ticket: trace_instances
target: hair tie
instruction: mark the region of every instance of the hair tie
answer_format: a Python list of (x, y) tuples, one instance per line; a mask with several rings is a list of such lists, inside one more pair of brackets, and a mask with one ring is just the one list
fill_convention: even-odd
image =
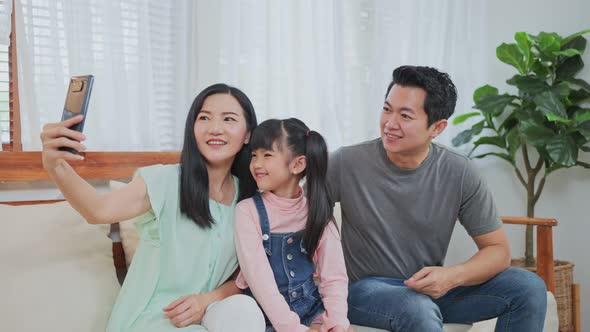
[(306, 136), (309, 137), (310, 135), (310, 131), (309, 130), (306, 132)]

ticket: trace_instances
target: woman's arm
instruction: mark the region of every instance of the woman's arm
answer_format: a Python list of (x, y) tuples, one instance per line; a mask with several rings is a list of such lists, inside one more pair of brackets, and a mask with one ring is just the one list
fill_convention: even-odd
[(319, 285), (319, 289), (325, 309), (322, 317), (323, 323), (320, 331), (328, 331), (336, 327), (344, 329), (348, 329), (350, 324), (347, 318), (347, 314), (348, 306), (347, 302), (348, 292), (348, 280), (342, 248), (338, 230), (335, 224), (331, 221), (327, 226), (323, 233), (314, 257), (320, 281)]
[(214, 302), (223, 300), (230, 296), (242, 293), (240, 289), (236, 286), (235, 279), (239, 270), (239, 268), (234, 275), (218, 288), (208, 293), (204, 294), (207, 295), (209, 304)]
[(231, 278), (218, 288), (208, 293), (197, 294), (193, 294), (181, 297), (162, 309), (166, 312), (165, 318), (169, 319), (176, 327), (185, 327), (192, 324), (197, 324), (201, 322), (205, 313), (209, 305), (217, 301), (221, 301), (230, 296), (242, 293), (235, 284), (234, 278)]
[(85, 146), (77, 141), (83, 141), (86, 137), (81, 133), (67, 129), (82, 120), (82, 115), (62, 122), (44, 125), (44, 131), (40, 134), (43, 145), (42, 157), (44, 167), (52, 179), (68, 201), (90, 224), (110, 224), (137, 216), (152, 208), (147, 193), (145, 183), (140, 176), (133, 179), (130, 184), (116, 191), (108, 193), (99, 193), (89, 184), (77, 174), (67, 161), (84, 159), (81, 156), (57, 149), (62, 146), (73, 148), (79, 151), (85, 151)]

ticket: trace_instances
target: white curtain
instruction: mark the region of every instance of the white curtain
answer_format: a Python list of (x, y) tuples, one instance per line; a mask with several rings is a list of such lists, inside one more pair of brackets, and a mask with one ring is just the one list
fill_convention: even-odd
[(87, 145), (90, 150), (169, 150), (178, 148), (176, 137), (175, 117), (186, 113), (186, 103), (192, 94), (185, 88), (188, 75), (186, 70), (188, 35), (191, 29), (187, 18), (188, 2), (164, 1), (140, 1), (132, 0), (114, 1), (92, 0), (87, 1), (71, 0), (20, 0), (16, 4), (17, 26), (17, 45), (19, 72), (19, 88), (21, 107), (23, 148), (27, 150), (40, 149), (39, 133), (44, 123), (59, 121), (70, 76), (91, 74), (96, 77), (84, 130), (87, 137)]
[(0, 45), (9, 45), (9, 38), (11, 30), (11, 20), (12, 4), (12, 0), (0, 0)]
[[(22, 122), (25, 149), (39, 149), (38, 135), (43, 123), (59, 120), (69, 75), (93, 73), (96, 79), (85, 131), (89, 139), (88, 146), (94, 150), (161, 150), (180, 149), (186, 112), (196, 93), (212, 83), (225, 82), (241, 88), (253, 101), (260, 121), (272, 117), (298, 117), (326, 137), (330, 149), (377, 137), (379, 116), (386, 88), (394, 68), (402, 64), (430, 65), (449, 73), (458, 87), (460, 96), (456, 113), (468, 112), (472, 104), (471, 95), (483, 63), (484, 5), (481, 1), (462, 0), (450, 1), (315, 1), (311, 0), (283, 1), (236, 0), (159, 2), (155, 1), (57, 1), (21, 0), (17, 7), (17, 26)], [(451, 126), (438, 141), (448, 143), (458, 129)]]

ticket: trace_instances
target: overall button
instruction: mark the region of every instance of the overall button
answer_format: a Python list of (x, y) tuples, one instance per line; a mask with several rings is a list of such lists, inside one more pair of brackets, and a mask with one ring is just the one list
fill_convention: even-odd
[(288, 238), (287, 240), (287, 244), (292, 244), (293, 242), (293, 238)]
[(291, 294), (292, 298), (297, 298), (297, 294), (298, 295), (296, 291), (293, 291)]
[(268, 234), (264, 234), (262, 238), (263, 238), (264, 241), (267, 241), (269, 239), (269, 235)]
[(287, 256), (287, 260), (291, 261), (293, 259), (293, 255), (292, 254), (288, 254)]
[(295, 277), (295, 275), (294, 271), (290, 271), (289, 274), (291, 277)]

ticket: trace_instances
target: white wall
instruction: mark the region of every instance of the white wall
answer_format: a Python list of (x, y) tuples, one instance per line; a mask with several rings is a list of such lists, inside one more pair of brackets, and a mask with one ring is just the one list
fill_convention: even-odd
[[(590, 237), (590, 220), (587, 203), (590, 192), (590, 170), (578, 167), (570, 169), (560, 170), (548, 177), (545, 188), (536, 208), (536, 216), (543, 217), (556, 218), (560, 224), (554, 230), (554, 249), (556, 258), (575, 262), (574, 281), (581, 284), (581, 296), (582, 322), (583, 330), (590, 330), (590, 262), (586, 246)], [(486, 59), (486, 76), (480, 84), (490, 83), (502, 90), (508, 88), (504, 81), (515, 73), (513, 69), (495, 59), (495, 47), (503, 42), (513, 42), (513, 34), (518, 31), (524, 31), (535, 34), (540, 31), (557, 32), (563, 36), (590, 28), (590, 1), (579, 0), (571, 1), (496, 0), (488, 2), (488, 29), (486, 42), (490, 58)], [(526, 193), (515, 177), (513, 169), (504, 161), (491, 159), (476, 161), (494, 195), (501, 215), (526, 216)], [(447, 264), (464, 260), (475, 248), (463, 229), (459, 226), (453, 237), (447, 260)], [(513, 257), (524, 256), (524, 228), (509, 225), (506, 229), (510, 240)], [(590, 81), (590, 42), (583, 57), (586, 66), (580, 76)], [(586, 153), (582, 158), (590, 162), (590, 154)], [(585, 38), (590, 39), (589, 33)]]

